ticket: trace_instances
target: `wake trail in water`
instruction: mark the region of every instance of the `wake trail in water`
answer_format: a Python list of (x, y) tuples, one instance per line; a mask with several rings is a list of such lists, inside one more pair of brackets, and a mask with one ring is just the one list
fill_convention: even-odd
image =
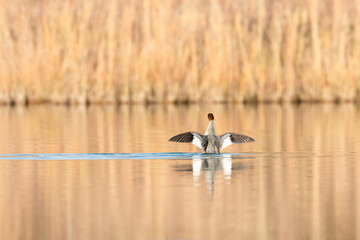
[(169, 152), (165, 153), (64, 153), (42, 154), (0, 154), (0, 160), (104, 160), (108, 159), (117, 160), (125, 160), (154, 159), (180, 159), (184, 160), (201, 159), (206, 159), (210, 158), (217, 159), (229, 158), (233, 159), (246, 158), (251, 158), (253, 153), (232, 153), (210, 154), (195, 153), (173, 152)]

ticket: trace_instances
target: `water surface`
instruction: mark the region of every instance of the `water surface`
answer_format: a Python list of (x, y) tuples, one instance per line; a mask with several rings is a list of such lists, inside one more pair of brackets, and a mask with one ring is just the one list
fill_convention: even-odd
[[(26, 107), (0, 107), (0, 239), (157, 239), (360, 239), (360, 110), (358, 106), (351, 104), (334, 105), (330, 104), (304, 104), (300, 105), (268, 105), (250, 106), (244, 105), (148, 106), (108, 106), (70, 107), (45, 105)], [(177, 144), (166, 141), (173, 135), (191, 130), (204, 132), (207, 125), (206, 115), (209, 111), (215, 113), (216, 130), (220, 134), (227, 131), (242, 133), (254, 137), (258, 142), (249, 144), (233, 145), (227, 148), (219, 155), (199, 153), (198, 149), (190, 144)]]

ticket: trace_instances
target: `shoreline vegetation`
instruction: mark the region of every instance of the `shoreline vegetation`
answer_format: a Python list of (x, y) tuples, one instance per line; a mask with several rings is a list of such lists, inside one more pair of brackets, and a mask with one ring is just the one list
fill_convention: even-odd
[(322, 1), (318, 0), (304, 1), (296, 0), (282, 1), (212, 0), (208, 1), (174, 0), (163, 1), (157, 0), (110, 0), (105, 2), (98, 0), (56, 0), (52, 1), (32, 0), (0, 0), (0, 104), (18, 104), (47, 102), (60, 104), (117, 103), (184, 103), (209, 102), (327, 102), (359, 101), (360, 97), (360, 1), (338, 0)]

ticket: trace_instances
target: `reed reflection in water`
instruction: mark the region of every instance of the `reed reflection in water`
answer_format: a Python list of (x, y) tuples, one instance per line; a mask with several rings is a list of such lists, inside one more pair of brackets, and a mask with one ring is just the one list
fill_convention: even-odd
[(207, 112), (214, 112), (217, 132), (233, 131), (253, 136), (258, 143), (229, 146), (224, 152), (243, 152), (244, 158), (234, 159), (225, 156), (221, 159), (204, 158), (189, 160), (174, 159), (70, 160), (0, 160), (0, 239), (240, 239), (360, 239), (360, 153), (360, 124), (359, 107), (351, 104), (337, 105), (261, 105), (257, 106), (235, 105), (173, 106), (114, 106), (70, 107), (57, 106), (7, 107), (0, 107), (0, 153), (54, 153), (157, 152), (199, 152), (193, 145), (168, 143), (168, 138), (179, 132), (192, 130), (204, 132), (207, 124), (206, 117)]

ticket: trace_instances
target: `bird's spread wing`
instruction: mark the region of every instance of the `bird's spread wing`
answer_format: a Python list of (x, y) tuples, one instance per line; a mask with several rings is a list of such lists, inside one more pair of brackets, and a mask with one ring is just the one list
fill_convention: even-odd
[(247, 143), (254, 142), (256, 141), (252, 138), (248, 136), (244, 135), (242, 135), (234, 133), (226, 133), (220, 136), (220, 137), (222, 145), (221, 144), (221, 149), (223, 149), (229, 146), (234, 143), (234, 144), (243, 143)]
[(208, 144), (208, 136), (206, 135), (204, 135), (202, 139), (201, 146), (203, 148), (200, 148), (204, 151), (206, 151)]
[(201, 149), (202, 147), (202, 142), (203, 136), (200, 134), (196, 132), (189, 132), (185, 133), (179, 134), (169, 139), (169, 141), (175, 142), (186, 143), (191, 143), (195, 145)]

